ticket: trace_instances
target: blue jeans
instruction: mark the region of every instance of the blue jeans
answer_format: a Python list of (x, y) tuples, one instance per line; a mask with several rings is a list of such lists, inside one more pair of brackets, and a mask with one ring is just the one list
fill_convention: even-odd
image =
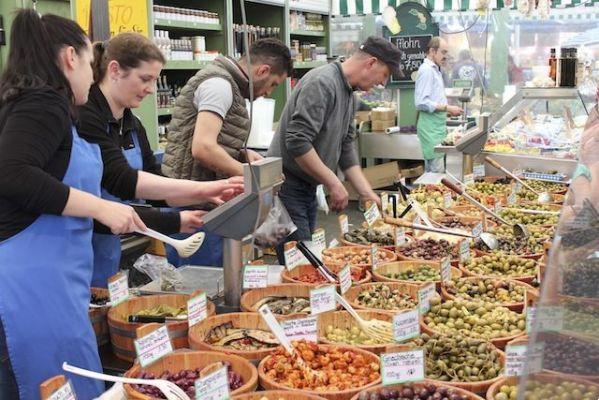
[[(203, 243), (199, 250), (189, 258), (181, 258), (172, 246), (165, 244), (167, 258), (169, 263), (173, 264), (176, 268), (182, 265), (208, 266), (221, 267), (223, 266), (222, 258), (223, 254), (222, 241), (222, 236), (207, 232)], [(191, 234), (183, 233), (170, 235), (169, 236), (176, 239), (185, 239), (192, 235)]]
[(284, 242), (278, 245), (276, 249), (279, 263), (285, 266), (284, 249), (284, 243), (289, 241), (310, 240), (316, 224), (317, 210), (316, 187), (298, 179), (287, 176), (279, 193), (279, 197), (287, 210), (292, 220), (297, 227), (297, 230), (286, 238)]
[(1, 320), (0, 323), (0, 399), (12, 399), (16, 400), (19, 399), (19, 394), (17, 384), (10, 359), (8, 351), (4, 329)]
[(437, 158), (426, 160), (427, 159), (424, 160), (425, 164), (425, 172), (438, 173), (444, 173), (445, 171), (445, 158), (443, 157), (439, 157), (441, 158)]

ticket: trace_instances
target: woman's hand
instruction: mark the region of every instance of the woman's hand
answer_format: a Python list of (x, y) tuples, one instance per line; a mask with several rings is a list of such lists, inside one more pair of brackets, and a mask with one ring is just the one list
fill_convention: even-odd
[(202, 218), (209, 211), (195, 210), (190, 210), (186, 211), (180, 211), (180, 232), (185, 233), (194, 233), (203, 226), (204, 222)]
[(111, 229), (111, 232), (116, 235), (134, 232), (138, 230), (144, 231), (148, 228), (146, 226), (132, 207), (117, 202), (102, 200), (99, 207), (95, 213), (94, 218)]
[(244, 192), (244, 188), (243, 177), (239, 176), (226, 179), (206, 182), (199, 182), (198, 185), (200, 185), (199, 196), (206, 201), (219, 205), (227, 201)]

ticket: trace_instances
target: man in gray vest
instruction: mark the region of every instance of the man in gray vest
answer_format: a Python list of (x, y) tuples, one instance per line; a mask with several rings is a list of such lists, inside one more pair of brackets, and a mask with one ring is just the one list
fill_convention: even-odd
[[(369, 37), (350, 58), (343, 63), (336, 62), (309, 71), (297, 84), (282, 114), (278, 129), (267, 155), (283, 157), (283, 168), (286, 179), (280, 191), (279, 196), (298, 229), (290, 236), (288, 240), (310, 240), (315, 227), (317, 206), (316, 189), (319, 184), (324, 185), (328, 192), (331, 209), (339, 212), (348, 205), (348, 193), (337, 175), (337, 169), (341, 170), (363, 200), (380, 201), (362, 172), (355, 144), (355, 132), (352, 125), (355, 109), (354, 90), (368, 91), (377, 85), (385, 85), (391, 75), (400, 76), (399, 64), (402, 52), (396, 47), (381, 37)], [(279, 262), (284, 262), (281, 245), (278, 249)]]
[(249, 98), (249, 74), (251, 74), (254, 87), (254, 98), (268, 95), (291, 74), (292, 64), (289, 49), (279, 40), (270, 38), (255, 41), (249, 49), (251, 69), (248, 67), (245, 55), (238, 61), (228, 57), (221, 56), (189, 80), (177, 98), (175, 108), (169, 128), (168, 141), (163, 160), (162, 171), (167, 176), (173, 178), (205, 181), (239, 175), (243, 175), (242, 162), (258, 160), (262, 157), (250, 150), (243, 152), (243, 145), (250, 131), (250, 123), (245, 101)]
[[(249, 98), (249, 75), (252, 76), (255, 98), (268, 95), (291, 74), (292, 64), (289, 49), (279, 40), (270, 38), (256, 41), (249, 48), (251, 68), (247, 64), (245, 55), (238, 61), (228, 57), (221, 56), (189, 80), (177, 98), (168, 134), (168, 141), (163, 160), (162, 171), (164, 175), (172, 178), (204, 181), (243, 175), (243, 162), (260, 160), (261, 156), (250, 150), (244, 151), (243, 146), (250, 131), (250, 123), (245, 101)], [(190, 260), (180, 259), (172, 248), (167, 246), (168, 260), (175, 265), (190, 264), (222, 266), (222, 247), (221, 238), (212, 234), (207, 234), (202, 249)]]

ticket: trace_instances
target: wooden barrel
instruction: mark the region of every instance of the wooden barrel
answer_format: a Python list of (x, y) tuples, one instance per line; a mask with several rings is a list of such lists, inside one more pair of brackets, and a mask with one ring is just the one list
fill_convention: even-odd
[(374, 282), (370, 283), (367, 283), (350, 288), (344, 295), (344, 296), (355, 309), (385, 312), (395, 314), (400, 310), (389, 310), (370, 308), (360, 304), (356, 300), (358, 296), (362, 291), (381, 285), (387, 286), (392, 290), (397, 290), (408, 295), (418, 303), (418, 290), (423, 286), (420, 284), (405, 283), (393, 282)]
[[(107, 317), (108, 312), (110, 308), (109, 305), (97, 308), (89, 308), (88, 314), (96, 337), (97, 345), (101, 346), (109, 342), (110, 338)], [(104, 288), (91, 287), (91, 293), (96, 295), (96, 296), (109, 298), (108, 290)]]
[(355, 396), (350, 400), (359, 400), (362, 393), (374, 394), (378, 393), (381, 389), (396, 390), (400, 390), (405, 387), (415, 388), (419, 389), (426, 385), (427, 386), (431, 384), (438, 388), (442, 387), (446, 388), (450, 390), (454, 393), (460, 395), (467, 400), (484, 400), (483, 398), (469, 391), (452, 386), (447, 383), (426, 379), (421, 381), (403, 384), (398, 384), (383, 386), (385, 385), (378, 385), (365, 390)]
[[(247, 393), (256, 390), (258, 383), (258, 376), (256, 367), (248, 361), (240, 357), (233, 355), (229, 355), (216, 352), (183, 350), (174, 352), (143, 368), (137, 363), (125, 373), (125, 377), (132, 378), (138, 377), (139, 372), (149, 372), (154, 374), (157, 378), (166, 371), (168, 371), (173, 374), (183, 370), (192, 370), (201, 369), (211, 364), (218, 362), (228, 362), (232, 371), (240, 375), (243, 381), (243, 385), (229, 394), (233, 395)], [(132, 385), (125, 384), (124, 388), (127, 394), (127, 399), (140, 400), (151, 400), (154, 398), (138, 392)]]
[[(110, 337), (114, 354), (119, 358), (131, 362), (135, 360), (136, 356), (134, 342), (136, 338), (136, 329), (145, 324), (141, 323), (132, 323), (128, 322), (129, 315), (135, 314), (140, 311), (152, 308), (161, 305), (166, 305), (179, 308), (187, 305), (189, 295), (177, 294), (166, 295), (146, 296), (132, 298), (121, 303), (116, 306), (111, 308), (108, 313), (108, 322), (110, 333)], [(174, 349), (184, 348), (188, 347), (188, 321), (187, 319), (179, 321), (170, 321), (166, 323)], [(208, 301), (207, 306), (208, 316), (215, 315), (215, 307), (213, 303)]]
[[(309, 394), (320, 396), (326, 399), (335, 400), (349, 400), (355, 395), (365, 389), (379, 384), (381, 381), (380, 376), (379, 378), (362, 387), (340, 391), (334, 391), (322, 392), (303, 389), (302, 392)], [(268, 390), (287, 390), (292, 388), (283, 385), (270, 378), (266, 373), (265, 366), (271, 356), (268, 356), (259, 363), (258, 370), (259, 378), (261, 387)], [(378, 356), (370, 352), (353, 347), (346, 346), (326, 345), (319, 345), (319, 347), (328, 350), (332, 350), (333, 348), (342, 349), (346, 349), (354, 352), (363, 355), (368, 362), (377, 364), (380, 362)]]
[(263, 391), (234, 396), (233, 395), (232, 400), (260, 400), (264, 399), (271, 400), (278, 400), (282, 399), (289, 400), (324, 400), (324, 398), (318, 396), (307, 394), (303, 392), (299, 391), (275, 390), (266, 390), (268, 391)]
[[(300, 265), (290, 271), (285, 268), (281, 274), (281, 278), (284, 283), (291, 283), (312, 286), (317, 286), (327, 284), (327, 282), (323, 276), (322, 278), (324, 282), (312, 283), (303, 282), (297, 278), (310, 273), (316, 273), (320, 275), (316, 268), (309, 264), (304, 265)], [(367, 270), (354, 266), (349, 267), (353, 273), (361, 273), (364, 277), (358, 281), (353, 281), (352, 284), (360, 284), (370, 282), (372, 279), (372, 274)], [(326, 265), (333, 273), (337, 273), (342, 267), (342, 265), (336, 264), (327, 264)], [(339, 286), (339, 282), (335, 285)]]
[[(418, 269), (424, 266), (432, 266), (440, 270), (441, 266), (439, 262), (431, 261), (399, 261), (397, 262), (388, 263), (381, 266), (373, 272), (374, 281), (379, 282), (394, 282), (414, 284), (424, 284), (430, 282), (410, 280), (403, 280), (395, 279), (384, 276), (384, 274), (393, 273), (397, 273), (411, 269)], [(451, 278), (455, 280), (463, 276), (462, 271), (454, 267), (450, 267), (451, 273)], [(441, 281), (433, 281), (436, 285), (437, 291), (439, 291), (441, 286)]]

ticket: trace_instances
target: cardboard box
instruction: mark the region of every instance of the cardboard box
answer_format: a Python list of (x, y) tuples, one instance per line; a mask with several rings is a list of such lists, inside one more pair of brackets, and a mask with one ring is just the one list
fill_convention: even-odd
[[(377, 165), (372, 167), (364, 168), (363, 173), (373, 189), (381, 188), (393, 185), (400, 178), (398, 162), (388, 162), (388, 163)], [(359, 195), (348, 181), (342, 182), (348, 191), (350, 200), (359, 200)]]
[(371, 110), (371, 118), (373, 121), (377, 120), (381, 121), (385, 121), (394, 120), (396, 117), (396, 110), (391, 108), (375, 108)]
[(396, 126), (396, 122), (395, 119), (391, 119), (393, 120), (373, 120), (371, 123), (371, 129), (373, 132), (378, 131), (383, 131), (388, 128)]
[(358, 123), (362, 122), (366, 122), (371, 120), (371, 115), (370, 111), (357, 111), (355, 115), (355, 119)]

